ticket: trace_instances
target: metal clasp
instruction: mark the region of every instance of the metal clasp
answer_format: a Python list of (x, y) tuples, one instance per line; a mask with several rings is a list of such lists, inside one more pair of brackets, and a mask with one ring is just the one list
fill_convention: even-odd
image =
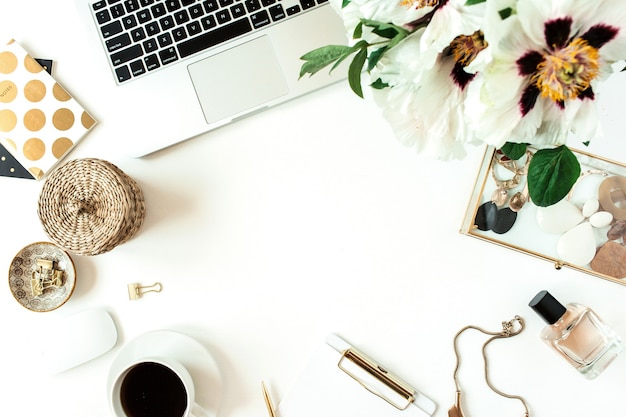
[[(399, 410), (404, 410), (415, 400), (415, 391), (407, 383), (390, 373), (361, 352), (353, 348), (349, 348), (343, 352), (338, 364), (339, 368), (355, 380), (367, 390), (384, 400)], [(348, 369), (348, 364), (353, 364), (352, 370)], [(397, 396), (401, 401), (395, 400)], [(367, 381), (372, 376), (373, 380)]]

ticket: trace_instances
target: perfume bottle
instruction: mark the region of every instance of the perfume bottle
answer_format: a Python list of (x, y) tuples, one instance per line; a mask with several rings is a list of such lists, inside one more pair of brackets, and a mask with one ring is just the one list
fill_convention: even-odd
[(604, 324), (594, 311), (583, 305), (575, 303), (571, 303), (564, 306), (552, 296), (549, 291), (540, 291), (528, 304), (548, 325), (540, 333), (541, 339), (550, 346), (583, 375), (588, 379), (592, 379), (598, 376), (613, 360), (622, 349), (621, 339), (615, 332)]

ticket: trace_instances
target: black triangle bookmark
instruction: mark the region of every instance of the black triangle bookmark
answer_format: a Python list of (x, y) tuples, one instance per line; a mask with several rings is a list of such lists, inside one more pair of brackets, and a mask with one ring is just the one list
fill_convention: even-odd
[(5, 147), (0, 144), (0, 176), (29, 179), (35, 179), (33, 175), (18, 162)]

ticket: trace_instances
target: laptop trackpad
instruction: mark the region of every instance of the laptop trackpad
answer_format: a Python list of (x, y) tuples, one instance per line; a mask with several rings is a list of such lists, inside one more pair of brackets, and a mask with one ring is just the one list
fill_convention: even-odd
[(253, 110), (264, 103), (288, 93), (288, 88), (281, 69), (268, 36), (263, 36), (192, 64), (187, 67), (206, 120), (208, 124), (239, 114), (248, 110)]

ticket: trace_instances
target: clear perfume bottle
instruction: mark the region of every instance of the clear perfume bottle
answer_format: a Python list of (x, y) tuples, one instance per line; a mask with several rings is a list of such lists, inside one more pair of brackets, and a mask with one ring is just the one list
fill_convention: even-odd
[(592, 309), (580, 304), (571, 303), (564, 306), (548, 292), (544, 290), (539, 292), (528, 304), (548, 325), (540, 333), (541, 339), (550, 346), (583, 375), (588, 379), (592, 379), (598, 376), (613, 360), (623, 348), (620, 337), (601, 320)]

